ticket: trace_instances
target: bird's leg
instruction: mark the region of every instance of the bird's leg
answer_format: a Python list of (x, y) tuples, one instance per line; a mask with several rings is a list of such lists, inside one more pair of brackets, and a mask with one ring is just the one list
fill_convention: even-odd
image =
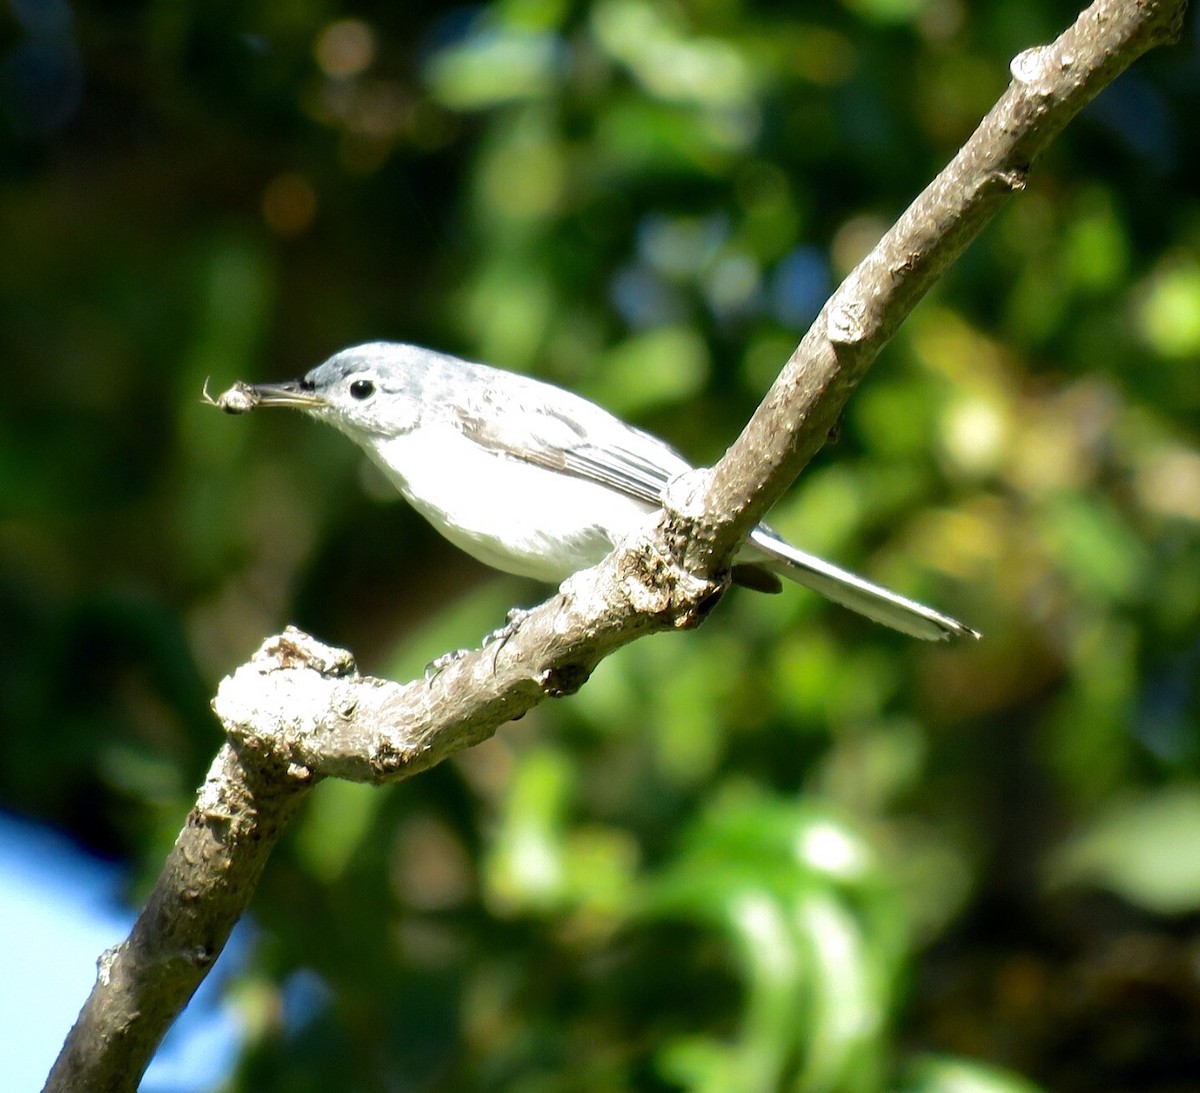
[(497, 658), (507, 642), (516, 632), (523, 620), (531, 614), (531, 610), (514, 607), (508, 611), (505, 625), (493, 631), (484, 638), (484, 648), (493, 647), (493, 673), (496, 669)]
[(428, 683), (444, 670), (451, 665), (466, 656), (471, 651), (467, 649), (459, 649), (442, 654), (426, 665), (424, 671), (424, 678)]
[(483, 640), (484, 648), (499, 642), (502, 649), (504, 643), (513, 636), (523, 620), (533, 612), (529, 609), (513, 608), (508, 611), (505, 624), (501, 627), (490, 632)]
[[(515, 633), (520, 624), (531, 612), (529, 609), (513, 608), (507, 614), (505, 624), (487, 634), (481, 643), (484, 648), (495, 646), (494, 655), (498, 654), (506, 643)], [(426, 665), (423, 676), (427, 681), (433, 679), (442, 671), (468, 654), (470, 650), (460, 649), (443, 654)]]

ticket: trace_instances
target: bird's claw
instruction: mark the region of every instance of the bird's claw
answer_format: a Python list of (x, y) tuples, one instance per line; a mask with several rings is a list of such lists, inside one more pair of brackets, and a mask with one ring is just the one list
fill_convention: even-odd
[(465, 649), (459, 649), (442, 654), (426, 665), (424, 671), (424, 679), (429, 682), (451, 665), (460, 660), (468, 654), (469, 650)]
[[(532, 612), (526, 609), (514, 608), (507, 613), (505, 624), (487, 634), (482, 641), (483, 648), (494, 647), (497, 654), (503, 646), (516, 632), (521, 623)], [(424, 670), (425, 681), (430, 681), (448, 667), (465, 657), (471, 650), (459, 649), (441, 655), (427, 664)]]
[(507, 614), (505, 624), (487, 634), (482, 642), (485, 648), (499, 642), (501, 646), (514, 635), (522, 622), (531, 614), (531, 610), (519, 608), (512, 608)]

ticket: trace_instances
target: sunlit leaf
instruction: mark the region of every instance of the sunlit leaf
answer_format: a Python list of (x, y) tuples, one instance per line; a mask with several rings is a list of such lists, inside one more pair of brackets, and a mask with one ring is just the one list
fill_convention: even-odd
[(1114, 802), (1102, 810), (1092, 823), (1068, 842), (1056, 856), (1050, 876), (1054, 883), (1079, 882), (1101, 886), (1148, 910), (1159, 914), (1182, 914), (1200, 909), (1200, 787), (1181, 785)]

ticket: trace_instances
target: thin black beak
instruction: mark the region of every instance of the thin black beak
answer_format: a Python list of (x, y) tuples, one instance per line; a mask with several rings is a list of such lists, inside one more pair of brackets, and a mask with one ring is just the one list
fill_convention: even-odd
[(254, 406), (278, 406), (305, 409), (315, 409), (326, 405), (326, 400), (316, 392), (304, 388), (299, 381), (292, 380), (274, 384), (265, 384), (247, 385), (248, 397)]

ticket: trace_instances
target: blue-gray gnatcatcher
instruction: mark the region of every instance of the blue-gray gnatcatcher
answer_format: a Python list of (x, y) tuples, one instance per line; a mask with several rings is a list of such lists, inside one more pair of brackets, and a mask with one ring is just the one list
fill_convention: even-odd
[[(599, 561), (661, 505), (664, 488), (690, 465), (663, 441), (628, 425), (595, 404), (553, 385), (415, 346), (380, 342), (343, 350), (295, 382), (256, 385), (238, 384), (215, 402), (234, 414), (267, 405), (299, 408), (341, 430), (362, 447), (411, 505), (451, 542), (479, 560), (502, 571), (555, 583)], [(979, 635), (957, 620), (887, 590), (791, 546), (763, 524), (750, 534), (734, 568), (734, 581), (762, 590), (779, 591), (778, 574), (891, 628), (925, 640)]]

